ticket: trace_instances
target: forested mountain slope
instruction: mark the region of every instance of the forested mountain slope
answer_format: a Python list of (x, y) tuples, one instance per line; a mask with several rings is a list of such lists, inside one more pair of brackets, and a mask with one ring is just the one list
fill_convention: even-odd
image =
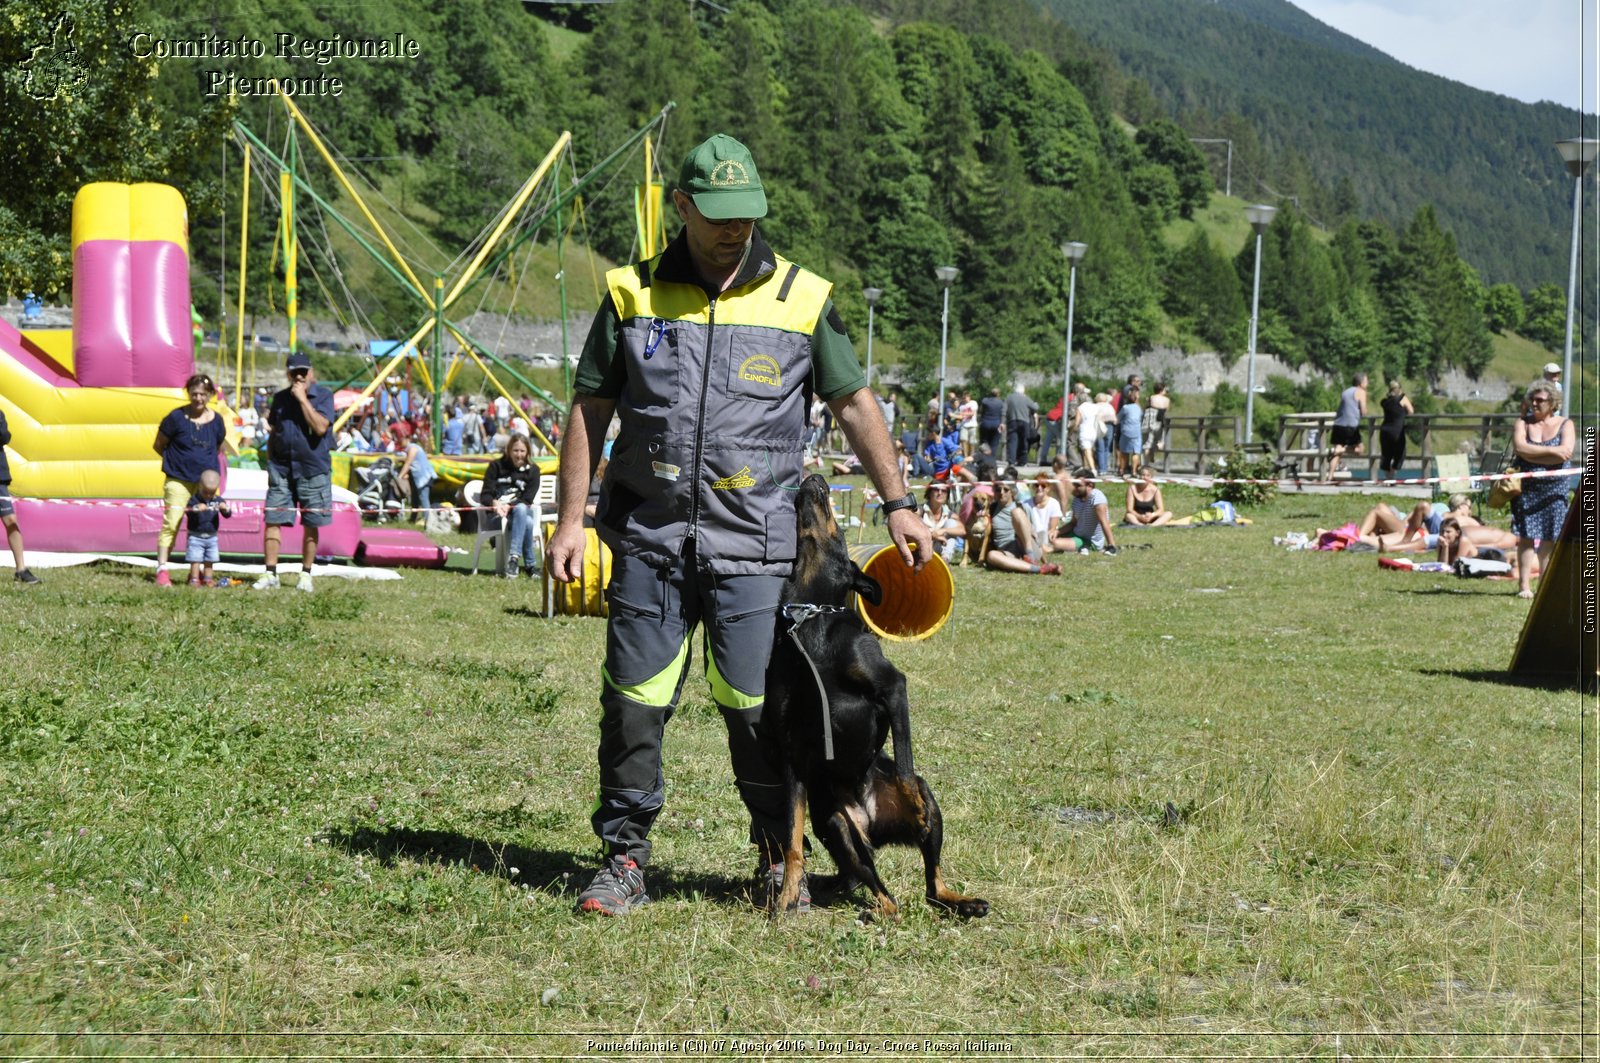
[[(1271, 187), (1300, 196), (1309, 213), (1334, 225), (1350, 212), (1399, 224), (1424, 203), (1433, 203), (1442, 224), (1456, 234), (1463, 254), (1490, 282), (1511, 281), (1524, 288), (1565, 277), (1571, 186), (1552, 142), (1581, 134), (1577, 111), (1549, 103), (1531, 105), (1415, 70), (1315, 20), (1284, 0), (1040, 0), (1040, 4), (1086, 40), (1114, 55), (1121, 72), (1145, 82), (1192, 136), (1235, 138), (1235, 193), (1250, 197)], [(1355, 202), (1338, 202), (1337, 191), (1346, 180)]]

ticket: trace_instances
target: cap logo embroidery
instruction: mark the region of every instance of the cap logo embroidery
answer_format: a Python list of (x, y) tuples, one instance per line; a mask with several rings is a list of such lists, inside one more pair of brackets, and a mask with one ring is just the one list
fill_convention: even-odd
[(764, 384), (777, 389), (782, 386), (781, 370), (775, 358), (764, 354), (755, 354), (747, 358), (739, 365), (738, 374), (739, 379), (749, 382)]
[(725, 188), (746, 186), (751, 183), (747, 168), (738, 160), (728, 159), (719, 162), (712, 170), (708, 178), (709, 184), (716, 188)]

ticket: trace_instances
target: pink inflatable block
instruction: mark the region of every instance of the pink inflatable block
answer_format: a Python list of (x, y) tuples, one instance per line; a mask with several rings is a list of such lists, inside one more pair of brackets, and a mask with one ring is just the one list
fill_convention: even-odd
[(49, 385), (59, 388), (75, 388), (79, 384), (47, 354), (4, 319), (0, 317), (0, 353), (17, 361), (23, 368)]
[(367, 527), (363, 531), (354, 557), (360, 564), (382, 567), (412, 567), (439, 568), (444, 566), (449, 551), (430, 540), (423, 534), (414, 530)]
[(103, 387), (181, 387), (194, 370), (187, 257), (179, 245), (166, 241), (89, 240), (76, 245), (73, 264), (74, 372), (80, 385)]
[[(15, 498), (16, 515), (30, 549), (55, 552), (155, 554), (162, 519), (162, 503), (158, 500), (77, 500), (53, 503), (29, 498)], [(219, 549), (220, 553), (259, 556), (263, 547), (262, 502), (231, 500), (235, 515), (220, 522)], [(361, 518), (355, 505), (335, 502), (332, 523), (319, 531), (318, 559), (354, 558), (362, 535)], [(281, 555), (287, 561), (298, 559), (303, 541), (299, 525), (283, 529)], [(171, 556), (181, 562), (187, 537), (181, 525)], [(117, 505), (93, 504), (105, 501), (116, 501)]]

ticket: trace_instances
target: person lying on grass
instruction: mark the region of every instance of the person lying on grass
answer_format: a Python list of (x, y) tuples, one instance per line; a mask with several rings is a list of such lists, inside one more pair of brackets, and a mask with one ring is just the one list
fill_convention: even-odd
[(1510, 560), (1515, 573), (1517, 537), (1509, 531), (1478, 525), (1466, 526), (1454, 517), (1447, 517), (1442, 521), (1437, 538), (1437, 560), (1444, 563), (1453, 563), (1456, 559), (1481, 557), (1487, 551), (1494, 550), (1502, 555), (1501, 560)]
[[(1358, 541), (1382, 552), (1395, 553), (1422, 552), (1437, 548), (1439, 530), (1444, 519), (1451, 516), (1464, 528), (1481, 527), (1480, 522), (1471, 515), (1471, 499), (1466, 494), (1453, 494), (1446, 503), (1419, 501), (1408, 514), (1387, 503), (1378, 503), (1365, 515), (1357, 526)], [(1321, 536), (1326, 529), (1317, 529), (1317, 538)]]

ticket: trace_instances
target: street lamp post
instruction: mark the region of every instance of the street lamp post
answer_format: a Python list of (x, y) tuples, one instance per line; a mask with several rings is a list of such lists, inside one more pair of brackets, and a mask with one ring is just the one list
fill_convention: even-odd
[(1246, 407), (1244, 431), (1246, 445), (1253, 440), (1253, 406), (1255, 390), (1255, 369), (1259, 312), (1262, 237), (1276, 212), (1276, 208), (1270, 205), (1258, 204), (1244, 208), (1246, 216), (1255, 233), (1255, 252), (1252, 305), (1249, 334)]
[(1581, 180), (1600, 148), (1600, 141), (1584, 138), (1559, 140), (1556, 145), (1570, 174), (1574, 178), (1572, 231), (1567, 299), (1562, 384), (1562, 413), (1571, 416), (1572, 404), (1568, 397), (1573, 387), (1572, 360), (1580, 231)]
[(943, 305), (941, 319), (941, 337), (939, 383), (936, 395), (937, 424), (939, 433), (944, 434), (943, 411), (944, 406), (947, 362), (949, 297), (950, 287), (959, 275), (959, 270), (953, 266), (936, 266), (935, 275), (943, 290)]
[(872, 350), (875, 308), (882, 295), (882, 289), (869, 287), (863, 289), (863, 295), (869, 307), (869, 323), (867, 336), (866, 359), (866, 382), (869, 389), (872, 385)]
[(1061, 420), (1058, 426), (1057, 455), (1067, 454), (1066, 434), (1067, 430), (1067, 413), (1071, 391), (1071, 370), (1073, 331), (1075, 303), (1075, 279), (1076, 269), (1087, 250), (1087, 243), (1073, 241), (1061, 243), (1060, 250), (1069, 263), (1069, 303), (1066, 330), (1066, 343)]

